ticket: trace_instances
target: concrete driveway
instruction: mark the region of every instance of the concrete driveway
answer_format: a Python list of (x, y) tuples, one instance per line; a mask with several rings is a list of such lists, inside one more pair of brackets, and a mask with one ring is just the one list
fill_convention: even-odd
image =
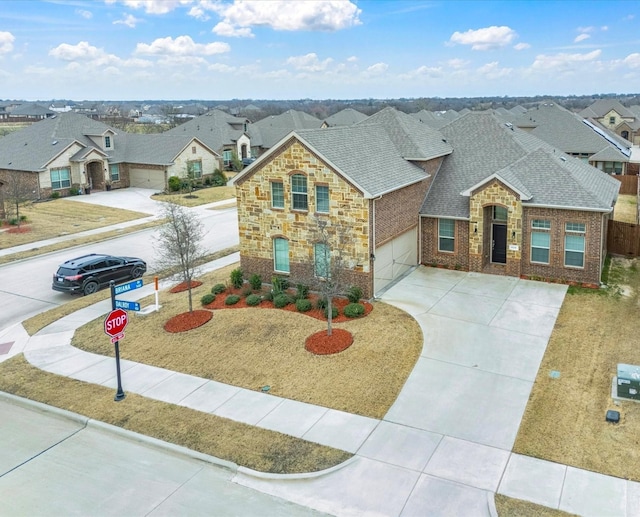
[(151, 199), (152, 195), (157, 193), (157, 190), (132, 187), (123, 189), (117, 189), (109, 191), (92, 191), (90, 195), (71, 196), (64, 199), (73, 201), (136, 211), (153, 215), (160, 215), (163, 204), (162, 202)]

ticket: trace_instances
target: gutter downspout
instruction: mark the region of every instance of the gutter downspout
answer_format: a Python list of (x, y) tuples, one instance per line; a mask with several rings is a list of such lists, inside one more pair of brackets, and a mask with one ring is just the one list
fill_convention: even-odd
[(382, 199), (382, 195), (372, 199), (372, 229), (370, 253), (369, 262), (370, 260), (370, 270), (373, 274), (371, 277), (371, 288), (372, 298), (375, 298), (375, 268), (374, 264), (376, 247), (375, 249), (376, 223), (376, 200)]

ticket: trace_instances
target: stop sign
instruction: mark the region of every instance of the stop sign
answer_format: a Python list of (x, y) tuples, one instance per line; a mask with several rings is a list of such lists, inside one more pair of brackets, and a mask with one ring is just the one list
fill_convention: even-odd
[(126, 311), (122, 309), (118, 308), (110, 312), (106, 318), (104, 324), (104, 330), (106, 334), (113, 338), (118, 336), (122, 336), (125, 328), (128, 322), (128, 315)]

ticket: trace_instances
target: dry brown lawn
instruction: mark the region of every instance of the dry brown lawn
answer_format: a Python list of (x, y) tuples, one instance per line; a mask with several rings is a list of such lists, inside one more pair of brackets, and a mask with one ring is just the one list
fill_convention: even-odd
[(628, 223), (637, 224), (638, 209), (637, 202), (637, 196), (633, 195), (619, 195), (618, 199), (614, 208), (614, 220)]
[(173, 194), (156, 194), (151, 197), (158, 201), (163, 201), (172, 202), (183, 206), (190, 207), (225, 200), (232, 200), (231, 204), (235, 204), (235, 187), (225, 186), (220, 187), (211, 187), (198, 190), (193, 193), (194, 198), (183, 193)]
[(495, 499), (496, 509), (500, 517), (566, 517), (575, 515), (555, 509), (550, 508), (526, 501), (510, 498), (500, 494), (496, 494)]
[[(87, 210), (86, 204), (62, 199), (57, 199), (44, 202), (30, 203), (20, 208), (20, 214), (27, 217), (29, 231), (24, 233), (10, 233), (6, 231), (0, 231), (0, 249), (3, 249), (64, 235), (73, 234), (131, 220), (148, 217), (148, 214), (127, 210), (91, 205), (91, 210)], [(67, 242), (64, 246), (70, 246)]]
[[(325, 356), (318, 356), (306, 351), (304, 345), (305, 339), (314, 332), (326, 329), (327, 323), (296, 312), (257, 308), (216, 310), (212, 320), (201, 327), (184, 333), (172, 334), (165, 331), (162, 326), (171, 317), (188, 309), (187, 293), (162, 292), (160, 298), (161, 312), (132, 318), (121, 344), (121, 354), (123, 358), (254, 390), (270, 385), (270, 394), (374, 418), (382, 418), (396, 398), (416, 362), (422, 347), (422, 335), (418, 324), (405, 312), (383, 303), (374, 303), (374, 309), (367, 317), (333, 325), (347, 330), (355, 336), (353, 345), (341, 353)], [(84, 350), (105, 355), (112, 355), (112, 346), (102, 330), (103, 317), (79, 328), (73, 339), (73, 345)], [(194, 308), (200, 308), (199, 300), (215, 283), (227, 281), (234, 265), (202, 277), (203, 285), (193, 290)]]
[[(596, 291), (571, 288), (564, 301), (530, 397), (514, 448), (515, 452), (617, 477), (640, 481), (640, 404), (628, 400), (617, 404), (611, 397), (612, 378), (616, 375), (618, 363), (640, 365), (640, 348), (637, 337), (640, 333), (639, 305), (640, 275), (640, 260), (613, 259), (609, 278), (610, 289)], [(620, 410), (621, 420), (618, 425), (605, 422), (605, 414), (608, 409)], [(559, 371), (559, 379), (549, 376), (552, 371)]]

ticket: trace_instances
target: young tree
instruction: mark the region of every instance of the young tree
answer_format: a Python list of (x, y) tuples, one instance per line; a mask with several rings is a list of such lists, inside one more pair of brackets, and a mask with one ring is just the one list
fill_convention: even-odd
[(192, 294), (191, 283), (197, 273), (199, 264), (205, 253), (202, 243), (204, 236), (203, 228), (195, 213), (180, 205), (173, 203), (166, 203), (162, 210), (167, 222), (160, 227), (157, 248), (159, 267), (168, 271), (175, 276), (179, 277), (188, 287), (189, 312), (193, 312)]
[(332, 336), (332, 322), (333, 298), (345, 293), (349, 286), (348, 281), (349, 262), (345, 254), (349, 240), (346, 227), (340, 226), (329, 226), (325, 220), (317, 220), (317, 234), (313, 252), (313, 283), (321, 297), (327, 301), (327, 335)]
[(10, 208), (6, 211), (9, 216), (15, 215), (18, 226), (21, 222), (20, 215), (20, 206), (27, 201), (33, 199), (35, 193), (33, 190), (33, 185), (29, 180), (29, 172), (11, 171), (5, 176), (5, 181), (2, 187), (5, 200), (8, 202)]

